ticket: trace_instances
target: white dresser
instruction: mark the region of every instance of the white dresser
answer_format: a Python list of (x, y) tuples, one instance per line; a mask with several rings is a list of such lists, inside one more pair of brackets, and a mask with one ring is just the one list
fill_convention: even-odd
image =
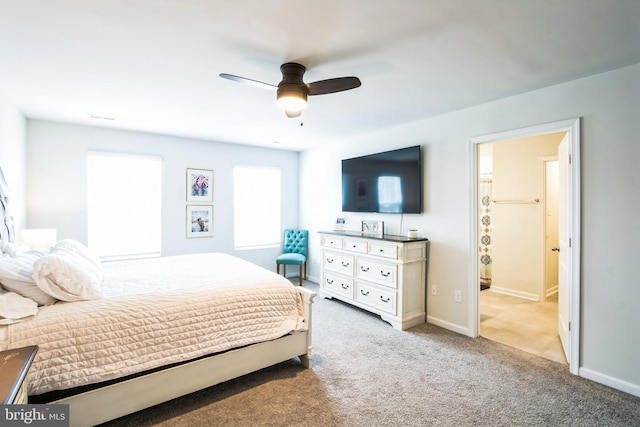
[(338, 232), (322, 231), (321, 236), (322, 258), (322, 278), (320, 286), (319, 295), (326, 298), (336, 298), (381, 316), (382, 319), (390, 323), (394, 328), (403, 330), (424, 323), (426, 319), (425, 300), (427, 239), (391, 235), (375, 236), (357, 232)]

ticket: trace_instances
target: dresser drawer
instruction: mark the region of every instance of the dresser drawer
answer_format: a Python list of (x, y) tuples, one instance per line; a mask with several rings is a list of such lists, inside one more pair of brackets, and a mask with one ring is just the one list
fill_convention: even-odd
[(326, 247), (334, 248), (338, 249), (342, 249), (343, 245), (343, 239), (339, 237), (333, 236), (322, 236), (321, 239), (321, 246)]
[(324, 252), (323, 257), (323, 268), (327, 270), (335, 271), (348, 276), (353, 277), (354, 273), (354, 257), (349, 255), (341, 254), (330, 252)]
[(324, 277), (323, 288), (330, 292), (334, 294), (344, 296), (353, 299), (353, 281), (352, 279), (330, 274), (325, 274)]
[(355, 300), (362, 303), (394, 315), (396, 314), (396, 303), (395, 292), (381, 290), (374, 286), (359, 282), (356, 285), (356, 293)]
[(365, 259), (358, 259), (356, 264), (356, 277), (369, 281), (394, 288), (397, 288), (397, 265), (385, 264), (372, 261)]
[(366, 255), (368, 248), (368, 246), (366, 241), (358, 240), (353, 240), (345, 239), (344, 242), (344, 249), (347, 250), (360, 253), (365, 253)]
[(387, 244), (375, 242), (372, 242), (369, 246), (369, 254), (387, 258), (394, 259), (398, 259), (398, 246), (396, 245)]

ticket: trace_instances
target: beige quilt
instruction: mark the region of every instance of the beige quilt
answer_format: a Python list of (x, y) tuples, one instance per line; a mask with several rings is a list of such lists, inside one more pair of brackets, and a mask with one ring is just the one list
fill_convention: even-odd
[(39, 394), (108, 380), (234, 348), (281, 337), (293, 331), (305, 330), (301, 295), (290, 282), (277, 274), (230, 255), (215, 253), (208, 253), (104, 264), (103, 297), (96, 300), (60, 303), (39, 308), (37, 315), (31, 320), (1, 327), (0, 336), (4, 339), (3, 348), (15, 348), (34, 344), (40, 347), (29, 374), (29, 394)]

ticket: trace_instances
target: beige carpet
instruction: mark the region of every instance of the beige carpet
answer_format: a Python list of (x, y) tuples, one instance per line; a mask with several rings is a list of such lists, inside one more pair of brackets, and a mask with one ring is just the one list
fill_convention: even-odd
[[(314, 346), (313, 369), (305, 370), (295, 359), (111, 422), (111, 426), (379, 426), (640, 426), (640, 399), (570, 374), (567, 366), (482, 338), (473, 339), (427, 324), (403, 332), (395, 330), (376, 316), (336, 301), (317, 298), (314, 309)], [(307, 287), (318, 287), (306, 282)]]

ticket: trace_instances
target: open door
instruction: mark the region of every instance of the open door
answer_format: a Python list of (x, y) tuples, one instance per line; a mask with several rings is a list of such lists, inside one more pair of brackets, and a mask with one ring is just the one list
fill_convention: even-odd
[(558, 176), (558, 161), (556, 156), (555, 160), (550, 158), (543, 159), (544, 181), (544, 233), (544, 267), (545, 279), (540, 294), (540, 301), (547, 301), (548, 296), (555, 293), (557, 297), (558, 283)]
[(561, 142), (558, 148), (558, 244), (559, 248), (558, 257), (558, 331), (566, 359), (569, 361), (571, 352), (570, 325), (571, 314), (570, 305), (571, 297), (570, 274), (569, 268), (570, 264), (571, 245), (570, 240), (568, 199), (569, 193), (569, 179), (570, 167), (568, 133)]

